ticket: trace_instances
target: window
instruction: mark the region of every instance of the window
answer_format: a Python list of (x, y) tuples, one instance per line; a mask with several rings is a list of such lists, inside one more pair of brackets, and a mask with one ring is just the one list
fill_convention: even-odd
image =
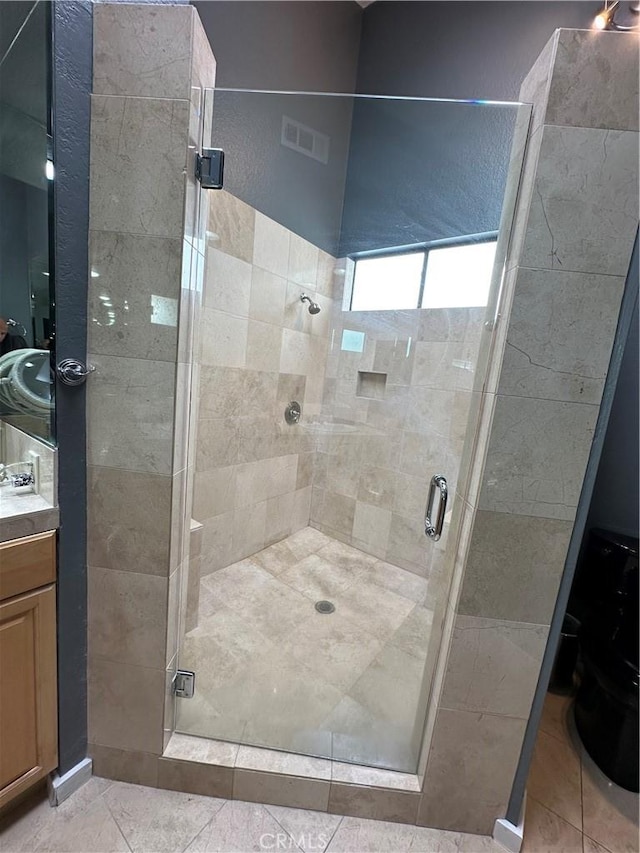
[(424, 251), (356, 259), (355, 264), (351, 309), (355, 311), (411, 309), (418, 307), (422, 280), (425, 256)]
[(487, 304), (496, 247), (496, 239), (434, 246), (405, 252), (356, 257), (354, 261), (353, 283), (350, 308), (354, 311), (465, 307), (483, 306)]
[(483, 306), (487, 304), (496, 247), (496, 240), (484, 242), (435, 248), (428, 251), (424, 288), (421, 307), (427, 308), (470, 307)]

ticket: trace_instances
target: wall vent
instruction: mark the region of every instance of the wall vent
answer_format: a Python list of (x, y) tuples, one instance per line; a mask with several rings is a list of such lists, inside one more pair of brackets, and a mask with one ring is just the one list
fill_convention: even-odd
[(281, 144), (287, 147), (326, 165), (328, 162), (330, 137), (291, 118), (283, 115), (282, 123)]

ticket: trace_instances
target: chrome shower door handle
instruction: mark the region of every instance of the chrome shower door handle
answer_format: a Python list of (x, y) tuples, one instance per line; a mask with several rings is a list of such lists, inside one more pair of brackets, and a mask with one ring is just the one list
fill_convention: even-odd
[(81, 361), (71, 358), (67, 358), (59, 362), (56, 367), (56, 373), (61, 382), (70, 386), (75, 386), (83, 384), (91, 373), (95, 371), (95, 367), (91, 365), (86, 365)]
[[(448, 487), (446, 479), (443, 475), (434, 475), (431, 480), (425, 516), (425, 534), (437, 542), (441, 537), (444, 521), (448, 496)], [(439, 496), (437, 514), (434, 524), (433, 518), (434, 506), (436, 494), (438, 490)]]

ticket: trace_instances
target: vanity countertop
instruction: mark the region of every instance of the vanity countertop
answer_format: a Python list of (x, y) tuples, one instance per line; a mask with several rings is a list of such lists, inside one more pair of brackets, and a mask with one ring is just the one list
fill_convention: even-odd
[(59, 511), (38, 494), (29, 493), (17, 494), (9, 488), (0, 488), (0, 542), (7, 541), (55, 529), (59, 526)]

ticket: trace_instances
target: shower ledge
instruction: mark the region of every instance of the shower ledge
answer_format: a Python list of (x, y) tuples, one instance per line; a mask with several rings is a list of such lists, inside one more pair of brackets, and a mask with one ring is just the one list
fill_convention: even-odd
[(173, 733), (163, 754), (163, 758), (242, 770), (250, 770), (328, 782), (344, 783), (384, 789), (420, 793), (422, 780), (417, 775), (301, 755), (177, 733)]

